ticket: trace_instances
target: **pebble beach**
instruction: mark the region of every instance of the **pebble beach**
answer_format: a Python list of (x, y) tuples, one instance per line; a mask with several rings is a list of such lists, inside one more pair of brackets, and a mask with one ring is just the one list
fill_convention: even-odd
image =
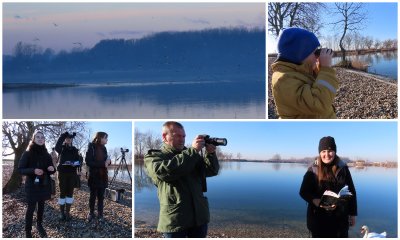
[[(398, 115), (397, 111), (398, 105), (397, 94), (398, 90), (397, 81), (376, 75), (358, 71), (341, 68), (336, 68), (340, 86), (335, 100), (333, 105), (336, 109), (337, 117), (339, 119), (397, 119)], [(270, 57), (268, 60), (268, 119), (274, 119), (278, 118), (276, 113), (274, 100), (272, 95), (271, 84), (272, 72), (271, 65), (275, 59)]]
[[(49, 238), (128, 238), (132, 238), (132, 193), (130, 184), (117, 183), (125, 189), (129, 189), (124, 195), (124, 200), (119, 203), (106, 199), (104, 203), (104, 222), (100, 223), (96, 221), (89, 223), (86, 219), (89, 211), (88, 207), (89, 193), (86, 180), (82, 177), (81, 189), (74, 189), (74, 203), (71, 209), (72, 220), (68, 222), (63, 221), (59, 221), (58, 190), (55, 196), (45, 204), (44, 221), (43, 225)], [(3, 219), (3, 238), (20, 238), (25, 237), (25, 232), (24, 228), (26, 207), (24, 186), (22, 186), (16, 191), (10, 194), (3, 194), (3, 203), (2, 207)], [(12, 165), (3, 165), (3, 179), (2, 183), (4, 187), (11, 175), (12, 169)], [(32, 230), (33, 237), (40, 237), (35, 227), (36, 217), (34, 213), (34, 224)]]

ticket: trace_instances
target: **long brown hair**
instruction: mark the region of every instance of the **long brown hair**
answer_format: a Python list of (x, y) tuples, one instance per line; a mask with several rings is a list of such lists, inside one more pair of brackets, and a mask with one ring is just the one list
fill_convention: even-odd
[(108, 134), (105, 132), (97, 132), (95, 135), (95, 136), (92, 141), (93, 144), (101, 144), (101, 139), (105, 137), (108, 137)]
[(334, 181), (336, 173), (339, 169), (338, 162), (339, 164), (340, 159), (336, 154), (335, 157), (331, 164), (324, 164), (320, 156), (318, 156), (316, 162), (317, 160), (318, 175), (317, 173), (318, 181), (319, 185), (321, 185), (322, 181)]

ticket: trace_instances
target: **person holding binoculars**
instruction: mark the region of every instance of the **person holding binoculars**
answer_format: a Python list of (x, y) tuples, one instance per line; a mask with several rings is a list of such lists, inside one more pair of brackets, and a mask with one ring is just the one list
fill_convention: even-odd
[(98, 201), (97, 203), (98, 211), (98, 219), (101, 223), (104, 219), (103, 217), (104, 199), (105, 190), (108, 186), (108, 174), (107, 167), (111, 165), (111, 161), (108, 156), (106, 147), (105, 146), (108, 141), (108, 134), (104, 132), (97, 132), (92, 142), (88, 146), (85, 158), (85, 162), (89, 168), (89, 172), (88, 185), (90, 189), (89, 207), (90, 211), (88, 218), (89, 223), (96, 218), (94, 213), (96, 197)]
[[(208, 200), (203, 194), (206, 190), (206, 177), (217, 176), (219, 169), (219, 163), (215, 152), (216, 146), (226, 144), (226, 139), (222, 139), (210, 138), (206, 135), (199, 135), (194, 138), (191, 147), (185, 148), (185, 139), (186, 135), (183, 125), (177, 122), (170, 121), (163, 124), (162, 133), (163, 144), (160, 150), (149, 150), (144, 159), (148, 174), (158, 189), (158, 196), (160, 204), (160, 212), (158, 226), (157, 230), (163, 233), (164, 237), (170, 238), (175, 237), (206, 237), (210, 218)], [(205, 146), (206, 151), (204, 157), (200, 153)]]
[(34, 133), (27, 150), (23, 154), (19, 162), (18, 169), (19, 173), (26, 176), (25, 183), (25, 187), (27, 203), (28, 205), (25, 218), (25, 228), (26, 238), (32, 238), (32, 230), (33, 214), (37, 205), (37, 223), (36, 228), (41, 238), (47, 237), (47, 234), (43, 226), (43, 220), (45, 201), (51, 199), (51, 179), (50, 175), (54, 173), (55, 171), (50, 154), (49, 154), (45, 145), (45, 137), (42, 131), (36, 130)]
[(78, 149), (72, 145), (73, 138), (76, 136), (76, 133), (70, 134), (66, 132), (59, 137), (55, 147), (55, 149), (59, 155), (59, 163), (57, 169), (59, 173), (58, 175), (60, 192), (58, 203), (60, 207), (60, 220), (65, 221), (63, 220), (69, 221), (71, 217), (70, 216), (70, 210), (72, 205), (74, 201), (73, 194), (77, 181), (77, 168), (81, 163)]
[(331, 67), (333, 53), (332, 49), (320, 48), (320, 44), (317, 38), (313, 33), (303, 29), (294, 27), (285, 29), (279, 35), (277, 48), (278, 52), (277, 60), (272, 65), (272, 93), (275, 101), (276, 109), (279, 118), (318, 119), (332, 119), (337, 118), (333, 104), (339, 84), (335, 70)]

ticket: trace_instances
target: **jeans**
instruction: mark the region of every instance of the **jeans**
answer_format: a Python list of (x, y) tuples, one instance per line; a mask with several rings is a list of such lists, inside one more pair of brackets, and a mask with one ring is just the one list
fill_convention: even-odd
[(186, 238), (184, 237), (193, 238), (206, 238), (207, 234), (208, 226), (208, 224), (203, 224), (203, 225), (190, 228), (180, 231), (181, 232), (163, 233), (163, 234), (165, 238)]
[(90, 213), (94, 215), (94, 211), (96, 198), (98, 199), (98, 205), (97, 203), (98, 211), (98, 216), (101, 217), (103, 216), (104, 200), (104, 198), (105, 188), (99, 187), (101, 188), (95, 187), (90, 187), (90, 194), (89, 203)]
[(42, 201), (29, 201), (25, 217), (25, 230), (30, 232), (32, 228), (33, 216), (37, 204), (37, 223), (41, 224), (43, 221), (43, 217), (45, 201), (44, 200)]

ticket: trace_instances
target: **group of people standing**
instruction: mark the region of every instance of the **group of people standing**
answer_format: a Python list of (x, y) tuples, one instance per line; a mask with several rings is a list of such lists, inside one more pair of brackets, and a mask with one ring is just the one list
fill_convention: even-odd
[[(170, 121), (163, 124), (162, 135), (163, 144), (161, 149), (151, 149), (144, 158), (145, 166), (149, 176), (156, 186), (160, 205), (160, 212), (157, 230), (167, 238), (182, 237), (193, 237), (202, 238), (207, 236), (208, 225), (210, 218), (208, 199), (203, 195), (207, 190), (206, 177), (217, 176), (220, 168), (216, 152), (216, 147), (206, 143), (203, 135), (199, 135), (194, 138), (190, 147), (185, 147), (185, 131), (183, 125), (177, 122)], [(357, 195), (349, 169), (336, 153), (337, 149), (334, 137), (328, 136), (321, 138), (318, 147), (319, 154), (315, 161), (308, 169), (303, 179), (300, 190), (300, 196), (308, 203), (307, 216), (307, 226), (312, 236), (317, 238), (328, 237), (348, 237), (349, 227), (355, 225), (357, 213)], [(346, 185), (352, 196), (348, 199), (327, 206), (321, 205), (321, 198), (326, 190), (337, 192)], [(206, 151), (202, 154), (203, 147)]]
[[(37, 205), (37, 218), (36, 229), (41, 237), (48, 237), (43, 225), (43, 218), (45, 201), (51, 199), (52, 189), (51, 176), (58, 171), (59, 193), (58, 203), (60, 210), (60, 221), (71, 221), (70, 211), (74, 201), (74, 189), (77, 185), (78, 177), (77, 171), (81, 166), (83, 158), (79, 153), (78, 149), (72, 145), (74, 136), (66, 132), (61, 135), (56, 143), (55, 150), (58, 154), (58, 167), (54, 165), (52, 157), (48, 152), (45, 143), (45, 136), (42, 131), (36, 130), (33, 135), (27, 150), (23, 153), (18, 166), (19, 173), (26, 176), (25, 181), (25, 187), (27, 203), (28, 206), (25, 217), (25, 230), (27, 239), (32, 237), (33, 215)], [(108, 140), (108, 134), (104, 132), (97, 132), (93, 140), (88, 146), (85, 158), (86, 165), (88, 166), (88, 184), (90, 191), (88, 220), (89, 222), (95, 219), (95, 203), (97, 197), (97, 218), (99, 222), (103, 221), (104, 196), (105, 190), (108, 186), (108, 173), (107, 168), (111, 163), (107, 153), (106, 145)]]

